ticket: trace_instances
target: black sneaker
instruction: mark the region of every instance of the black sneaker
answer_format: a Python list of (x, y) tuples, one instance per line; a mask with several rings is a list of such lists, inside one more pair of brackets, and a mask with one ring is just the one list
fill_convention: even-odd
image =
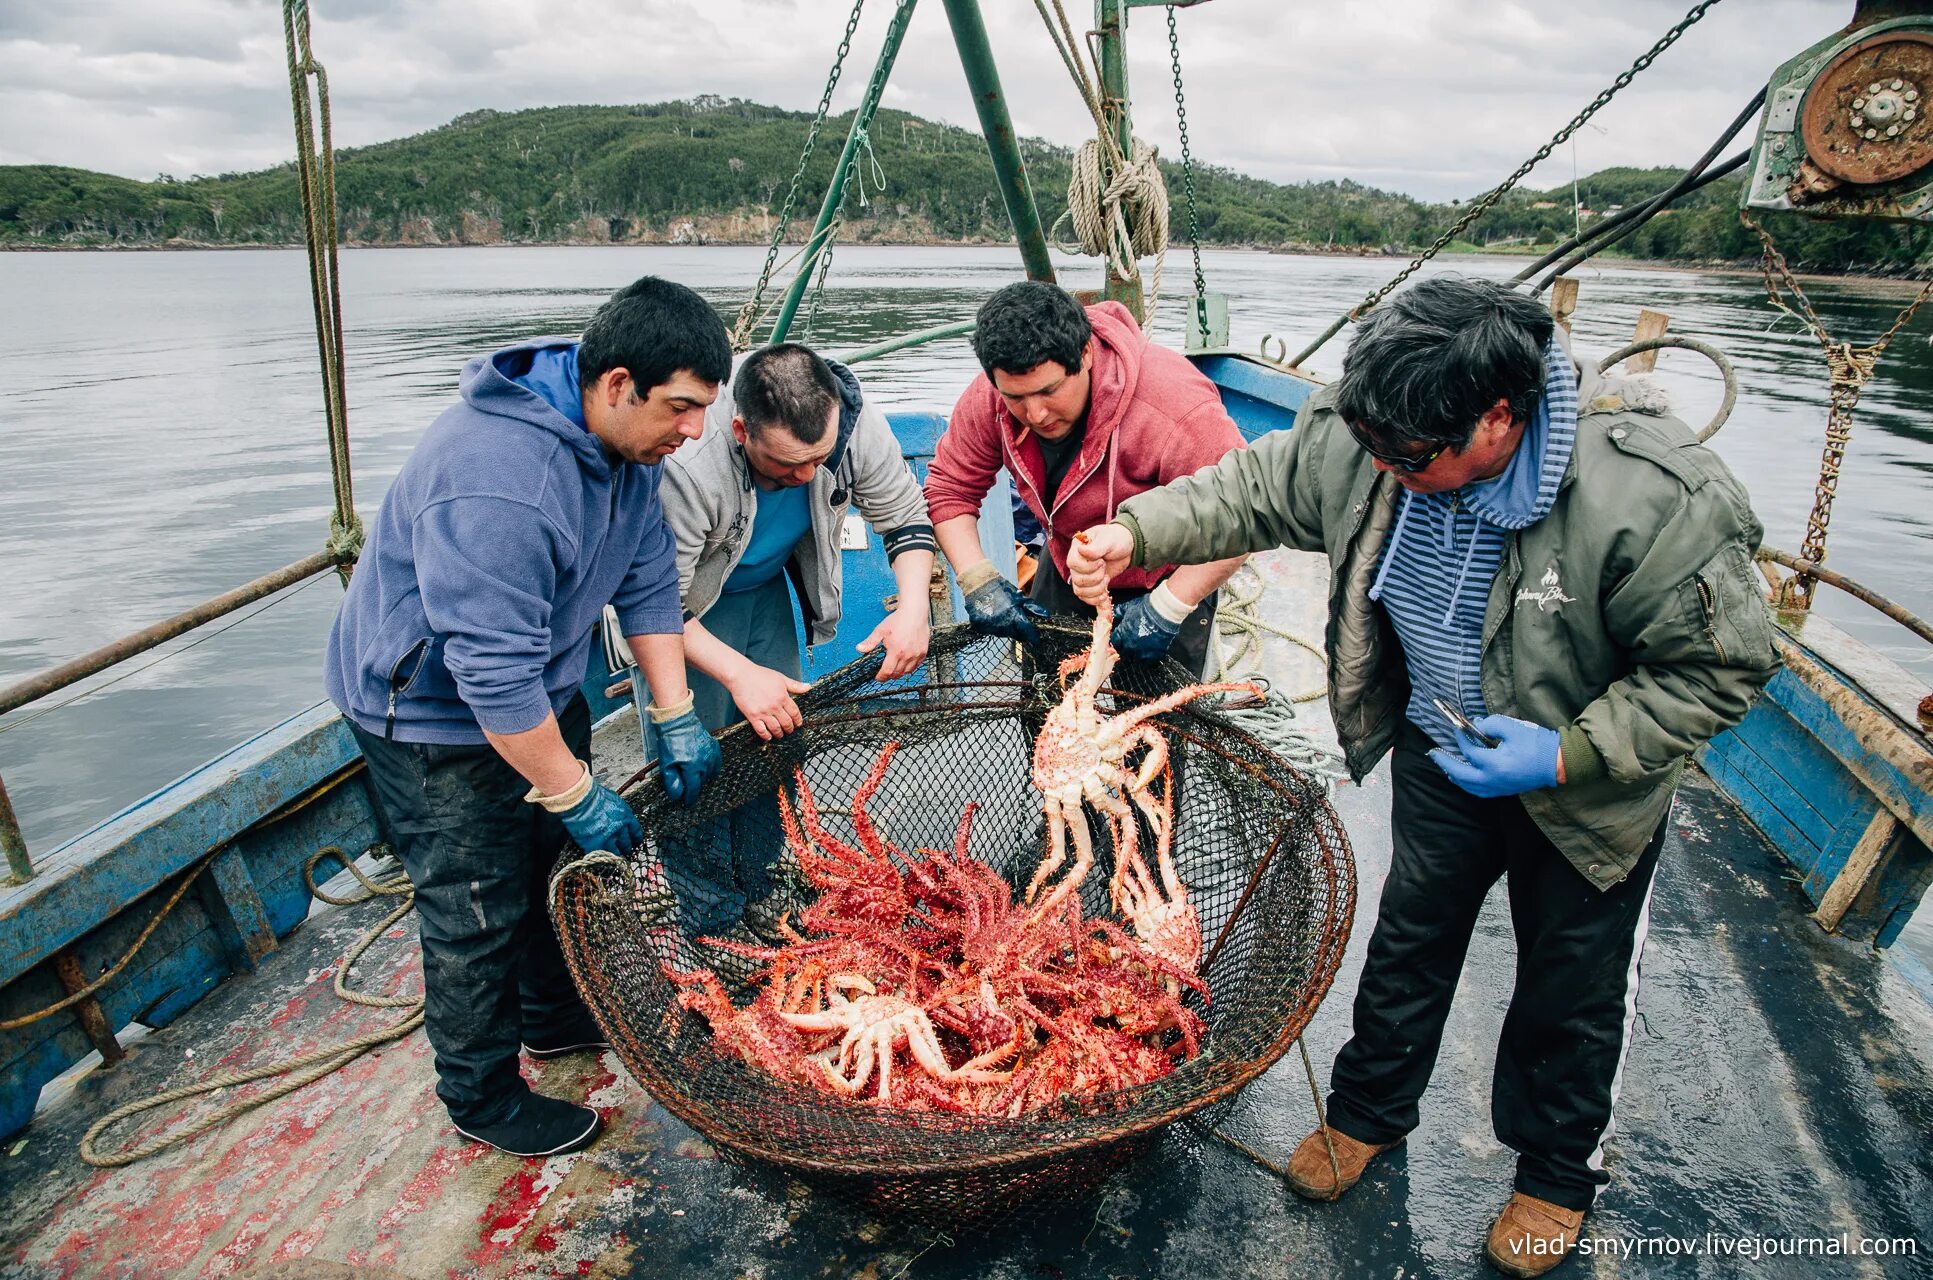
[(611, 1044), (594, 1020), (587, 1017), (574, 1023), (561, 1032), (527, 1037), (522, 1044), (522, 1052), (533, 1059), (546, 1060), (581, 1051), (601, 1051), (611, 1049)]
[(463, 1136), (519, 1157), (546, 1157), (580, 1150), (589, 1145), (601, 1130), (601, 1118), (596, 1111), (539, 1094), (528, 1093), (509, 1118), (493, 1123), (465, 1128), (461, 1123), (454, 1126)]

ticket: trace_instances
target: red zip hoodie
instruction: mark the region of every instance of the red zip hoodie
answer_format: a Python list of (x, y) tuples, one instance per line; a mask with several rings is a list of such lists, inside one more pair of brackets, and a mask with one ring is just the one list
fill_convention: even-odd
[[(977, 515), (1000, 467), (1007, 467), (1021, 496), (1046, 531), (1046, 546), (1059, 573), (1066, 578), (1068, 548), (1074, 533), (1108, 521), (1125, 499), (1198, 471), (1245, 444), (1212, 382), (1181, 355), (1149, 341), (1123, 304), (1106, 302), (1085, 308), (1093, 330), (1091, 388), (1084, 443), (1055, 495), (1044, 495), (1045, 462), (1035, 433), (1014, 417), (985, 374), (976, 378), (958, 400), (928, 470), (925, 491), (933, 524), (965, 514)], [(1173, 565), (1127, 569), (1113, 581), (1117, 588), (1150, 588), (1173, 571)]]

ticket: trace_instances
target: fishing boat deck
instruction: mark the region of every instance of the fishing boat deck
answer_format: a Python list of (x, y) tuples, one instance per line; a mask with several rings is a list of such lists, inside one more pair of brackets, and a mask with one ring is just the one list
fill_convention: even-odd
[[(383, 905), (321, 909), (255, 972), (225, 983), (175, 1023), (133, 1044), (124, 1064), (88, 1075), (38, 1117), (0, 1164), (7, 1214), (0, 1231), (0, 1276), (809, 1276), (1480, 1276), (1480, 1239), (1509, 1186), (1514, 1156), (1493, 1139), (1488, 1112), (1490, 1066), (1515, 965), (1508, 916), (1498, 891), (1480, 920), (1420, 1129), (1337, 1205), (1304, 1204), (1273, 1175), (1189, 1125), (1176, 1129), (1090, 1200), (1037, 1224), (948, 1241), (916, 1226), (892, 1233), (732, 1166), (640, 1092), (609, 1053), (525, 1066), (537, 1088), (597, 1105), (609, 1127), (590, 1151), (544, 1161), (514, 1160), (458, 1138), (434, 1096), (429, 1046), (419, 1033), (186, 1145), (124, 1169), (92, 1171), (75, 1154), (81, 1132), (108, 1109), (160, 1089), (297, 1053), (376, 1027), (394, 1014), (341, 1004), (330, 990), (334, 963)], [(1643, 1249), (1646, 1237), (1787, 1239), (1914, 1239), (1918, 1256), (1734, 1258), (1713, 1253), (1579, 1256), (1558, 1275), (1933, 1275), (1933, 1015), (1918, 992), (1872, 950), (1821, 933), (1777, 852), (1701, 774), (1682, 789), (1655, 894), (1639, 1010), (1610, 1157), (1613, 1179), (1585, 1233), (1603, 1249)], [(1307, 1039), (1320, 1077), (1348, 1032), (1350, 999), (1389, 855), (1387, 770), (1337, 792), (1364, 886), (1348, 958)], [(1242, 1098), (1223, 1126), (1249, 1147), (1283, 1161), (1314, 1119), (1299, 1056), (1292, 1053)], [(413, 920), (383, 936), (358, 967), (357, 986), (383, 992), (421, 989)], [(1317, 592), (1272, 590), (1264, 616), (1311, 636)], [(1276, 645), (1269, 672), (1286, 689), (1309, 686), (1314, 660)], [(164, 1108), (122, 1139), (156, 1132), (228, 1099)], [(1260, 565), (1272, 586), (1309, 565), (1281, 554)]]

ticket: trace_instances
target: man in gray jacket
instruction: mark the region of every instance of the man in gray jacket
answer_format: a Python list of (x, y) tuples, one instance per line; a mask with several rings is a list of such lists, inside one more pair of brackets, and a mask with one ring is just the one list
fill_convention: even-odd
[[(797, 343), (783, 343), (742, 358), (730, 386), (708, 409), (703, 436), (667, 460), (662, 493), (666, 519), (675, 537), (691, 688), (699, 718), (714, 733), (743, 717), (762, 739), (781, 737), (801, 724), (795, 695), (805, 691), (793, 601), (796, 597), (808, 645), (831, 641), (841, 618), (841, 542), (849, 524), (868, 525), (882, 537), (898, 588), (898, 604), (861, 644), (859, 653), (883, 649), (880, 679), (903, 677), (924, 661), (930, 640), (929, 587), (936, 549), (924, 496), (882, 411), (867, 401), (854, 374)], [(767, 892), (769, 865), (778, 853), (776, 815), (737, 814), (730, 837), (688, 842), (682, 856), (684, 926), (695, 934), (727, 928)]]
[(1497, 1138), (1519, 1153), (1514, 1191), (1486, 1241), (1490, 1261), (1513, 1276), (1537, 1276), (1565, 1258), (1606, 1175), (1602, 1159), (1633, 1019), (1652, 882), (1685, 756), (1741, 719), (1777, 666), (1769, 616), (1751, 564), (1761, 531), (1738, 480), (1677, 421), (1634, 407), (1635, 390), (1578, 370), (1536, 300), (1488, 282), (1432, 278), (1393, 298), (1358, 330), (1338, 384), (1313, 395), (1294, 426), (1187, 478), (1130, 499), (1069, 554), (1070, 585), (1090, 598), (1128, 564), (1194, 562), (1280, 546), (1328, 553), (1332, 574), (1327, 647), (1331, 709), (1353, 774), (1359, 779), (1393, 750), (1392, 857), (1355, 1002), (1353, 1035), (1335, 1062), (1327, 1120), (1292, 1156), (1289, 1179), (1300, 1195), (1331, 1201), (1414, 1128), (1479, 909), (1498, 877), (1506, 880), (1517, 944), (1517, 979), (1497, 1054), (1491, 1106)]

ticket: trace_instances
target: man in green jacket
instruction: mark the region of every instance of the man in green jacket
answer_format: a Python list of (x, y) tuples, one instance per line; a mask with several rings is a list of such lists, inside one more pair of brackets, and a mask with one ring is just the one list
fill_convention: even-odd
[(1194, 475), (1129, 500), (1069, 555), (1070, 583), (1088, 600), (1129, 565), (1202, 562), (1280, 546), (1328, 553), (1332, 574), (1327, 641), (1330, 704), (1352, 773), (1359, 779), (1393, 750), (1393, 854), (1355, 1003), (1353, 1035), (1335, 1060), (1326, 1126), (1301, 1143), (1289, 1166), (1297, 1192), (1332, 1201), (1413, 1129), (1481, 902), (1500, 875), (1506, 879), (1518, 949), (1517, 980), (1498, 1051), (1492, 1100), (1496, 1136), (1520, 1154), (1513, 1195), (1488, 1234), (1488, 1257), (1511, 1275), (1538, 1276), (1566, 1256), (1606, 1175), (1601, 1164), (1631, 1026), (1653, 877), (1685, 756), (1739, 720), (1777, 667), (1770, 620), (1752, 568), (1761, 528), (1737, 479), (1676, 420), (1637, 408), (1655, 392), (1579, 372), (1535, 300), (1488, 282), (1442, 278), (1422, 282), (1372, 314), (1355, 335), (1340, 382), (1312, 396), (1295, 425)]

